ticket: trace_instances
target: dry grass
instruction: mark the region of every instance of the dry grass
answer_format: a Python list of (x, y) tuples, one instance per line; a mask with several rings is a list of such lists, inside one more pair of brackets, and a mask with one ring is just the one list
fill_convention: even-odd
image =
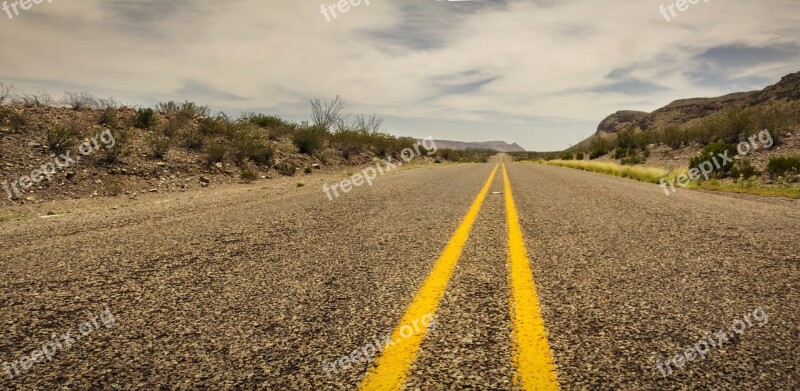
[[(668, 180), (686, 172), (686, 170), (675, 170), (671, 172), (665, 169), (655, 167), (633, 166), (623, 166), (613, 163), (586, 161), (567, 161), (557, 160), (543, 161), (537, 163), (577, 169), (638, 180), (639, 181), (658, 184), (662, 178)], [(765, 186), (757, 181), (741, 181), (737, 183), (725, 183), (714, 180), (711, 181), (693, 182), (687, 188), (755, 195), (769, 197), (781, 197), (793, 199), (800, 199), (800, 187), (794, 186)]]
[(571, 160), (552, 160), (543, 163), (545, 164), (571, 168), (576, 169), (638, 180), (639, 181), (651, 183), (659, 183), (662, 178), (670, 178), (680, 173), (674, 172), (670, 172), (665, 169), (655, 167), (635, 166), (623, 166), (615, 163)]

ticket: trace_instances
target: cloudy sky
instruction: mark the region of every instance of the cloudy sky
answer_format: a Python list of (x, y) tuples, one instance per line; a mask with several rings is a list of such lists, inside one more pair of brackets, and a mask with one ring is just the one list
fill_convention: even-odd
[(659, 4), (670, 5), (670, 0), (488, 0), (469, 2), (422, 0), (371, 0), (327, 20), (320, 5), (333, 5), (337, 0), (52, 0), (14, 14), (0, 13), (0, 80), (23, 92), (47, 91), (58, 97), (64, 92), (87, 90), (99, 96), (111, 96), (129, 104), (148, 105), (171, 99), (187, 99), (231, 113), (259, 111), (298, 121), (309, 119), (309, 98), (342, 95), (348, 100), (348, 113), (375, 113), (385, 118), (389, 133), (465, 141), (506, 140), (533, 150), (560, 150), (590, 135), (605, 116), (620, 109), (654, 110), (676, 99), (759, 89), (800, 68), (800, 0), (731, 1), (701, 1), (668, 22), (659, 12)]

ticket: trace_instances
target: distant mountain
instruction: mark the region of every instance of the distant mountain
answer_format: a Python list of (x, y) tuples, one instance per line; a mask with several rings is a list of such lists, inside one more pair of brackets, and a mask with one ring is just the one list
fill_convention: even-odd
[(445, 140), (434, 140), (438, 149), (442, 149), (465, 150), (469, 149), (476, 150), (491, 150), (499, 152), (525, 152), (526, 150), (516, 143), (510, 144), (504, 141), (471, 142), (465, 142)]
[(650, 113), (638, 111), (619, 111), (605, 118), (598, 126), (597, 133), (614, 133), (632, 127), (636, 130), (645, 130), (660, 129), (671, 126), (683, 127), (721, 111), (732, 106), (739, 106), (743, 108), (768, 105), (775, 101), (788, 100), (800, 100), (800, 71), (783, 77), (779, 82), (762, 90), (735, 93), (713, 98), (698, 98), (677, 100), (664, 107)]

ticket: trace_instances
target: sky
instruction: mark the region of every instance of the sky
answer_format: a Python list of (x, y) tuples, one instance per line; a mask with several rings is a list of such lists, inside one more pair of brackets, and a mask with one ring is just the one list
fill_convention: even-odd
[[(13, 84), (18, 92), (46, 91), (58, 98), (68, 91), (86, 91), (133, 105), (150, 106), (165, 100), (190, 100), (227, 113), (264, 112), (295, 121), (310, 120), (310, 98), (344, 96), (348, 113), (383, 116), (387, 132), (398, 135), (464, 141), (502, 140), (539, 151), (564, 149), (593, 134), (602, 118), (619, 110), (652, 111), (677, 99), (714, 96), (762, 88), (778, 81), (783, 75), (800, 70), (800, 0), (731, 1), (702, 0), (681, 12), (670, 0), (500, 0), (494, 1), (368, 0), (341, 13), (335, 0), (45, 0), (15, 14), (11, 6), (0, 14), (0, 83)], [(670, 21), (658, 11), (662, 4)]]

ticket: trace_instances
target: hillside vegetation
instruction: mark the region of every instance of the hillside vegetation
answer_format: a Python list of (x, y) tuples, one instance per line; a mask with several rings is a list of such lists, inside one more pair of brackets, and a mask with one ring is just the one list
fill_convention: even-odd
[[(311, 121), (297, 123), (284, 120), (277, 116), (258, 113), (244, 113), (234, 118), (225, 113), (212, 114), (209, 107), (186, 101), (166, 101), (151, 107), (127, 107), (112, 99), (98, 99), (86, 92), (68, 93), (58, 102), (46, 93), (14, 95), (11, 87), (0, 85), (0, 170), (4, 180), (13, 181), (60, 154), (70, 151), (75, 156), (80, 145), (105, 133), (114, 139), (113, 148), (98, 148), (97, 153), (86, 157), (51, 180), (39, 183), (22, 197), (17, 197), (16, 202), (88, 196), (111, 196), (124, 193), (134, 197), (140, 192), (179, 191), (228, 182), (247, 182), (279, 176), (310, 175), (316, 170), (334, 170), (370, 163), (376, 159), (400, 159), (404, 148), (413, 148), (418, 141), (409, 137), (396, 137), (383, 130), (383, 119), (374, 116), (344, 114), (345, 100), (338, 96), (330, 101), (317, 99), (311, 100)], [(484, 162), (493, 152), (483, 151), (456, 151), (438, 148), (423, 150), (414, 159), (423, 163), (456, 162)]]

